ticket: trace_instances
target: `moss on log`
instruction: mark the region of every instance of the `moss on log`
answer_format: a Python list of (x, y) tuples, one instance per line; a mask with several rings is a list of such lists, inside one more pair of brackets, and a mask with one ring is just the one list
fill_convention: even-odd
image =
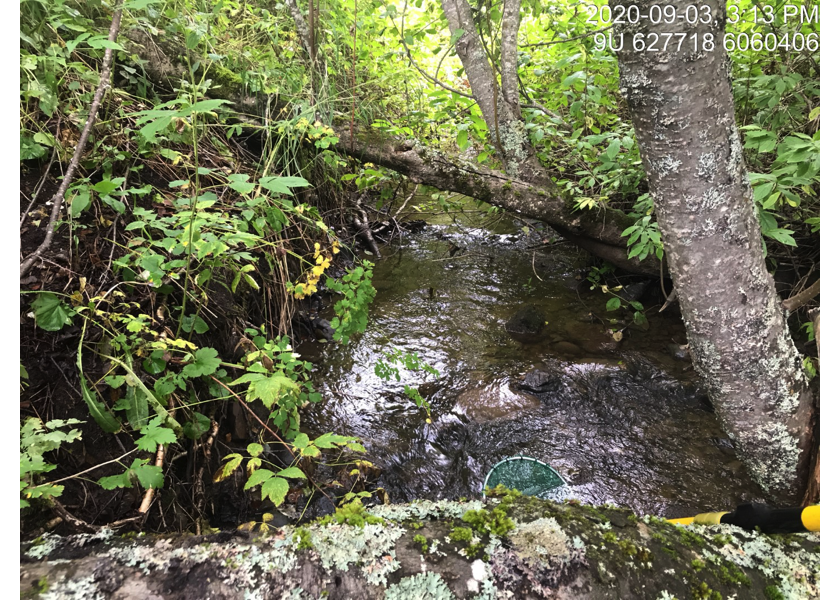
[(106, 529), (95, 535), (49, 536), (21, 545), (21, 596), (49, 598), (270, 598), (309, 599), (321, 598), (409, 600), (466, 598), (497, 599), (583, 598), (590, 599), (672, 599), (819, 598), (819, 534), (763, 535), (728, 526), (680, 527), (654, 517), (638, 517), (614, 506), (592, 507), (573, 503), (561, 504), (505, 493), (483, 502), (420, 501), (403, 505), (378, 506), (365, 513), (344, 513), (307, 525), (282, 527), (262, 536), (238, 532), (200, 536), (123, 538)]

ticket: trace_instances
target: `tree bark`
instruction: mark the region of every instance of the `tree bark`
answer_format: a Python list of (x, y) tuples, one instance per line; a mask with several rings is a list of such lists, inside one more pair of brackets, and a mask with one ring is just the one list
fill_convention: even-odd
[[(734, 440), (740, 456), (764, 491), (776, 501), (794, 504), (802, 494), (811, 438), (812, 397), (799, 355), (791, 339), (782, 307), (764, 260), (757, 211), (746, 172), (734, 109), (728, 58), (722, 45), (726, 17), (724, 0), (705, 2), (710, 7), (709, 24), (688, 25), (687, 20), (657, 25), (641, 18), (637, 24), (616, 25), (613, 36), (624, 36), (623, 49), (618, 52), (621, 90), (628, 102), (657, 215), (694, 362), (724, 428)], [(687, 34), (679, 50), (673, 37), (668, 52), (634, 50), (634, 38), (650, 43), (656, 33), (660, 50), (667, 34)], [(657, 1), (635, 0), (622, 6), (636, 5), (644, 16)], [(694, 6), (689, 0), (673, 1), (678, 16)], [(610, 0), (615, 10), (619, 0)]]
[[(63, 538), (45, 533), (38, 544), (22, 543), (20, 574), (21, 597), (150, 599), (309, 598), (406, 600), (472, 598), (577, 598), (584, 599), (763, 598), (780, 589), (795, 598), (819, 598), (819, 534), (769, 536), (725, 526), (683, 528), (652, 517), (638, 518), (622, 508), (563, 505), (522, 497), (483, 508), (481, 503), (429, 502), (374, 507), (360, 526), (326, 523), (273, 529), (263, 537), (234, 531), (206, 536), (121, 538), (108, 530)], [(462, 519), (469, 508), (486, 517), (495, 509), (498, 536), (481, 533)], [(474, 536), (463, 542), (456, 534)]]
[[(516, 76), (516, 52), (515, 47), (519, 24), (519, 1), (511, 1), (512, 8), (506, 7), (502, 25), (502, 34), (505, 70), (503, 74), (504, 94), (500, 94), (494, 67), (491, 63), (480, 40), (470, 5), (466, 0), (440, 0), (453, 36), (458, 31), (463, 31), (455, 45), (456, 51), (464, 67), (474, 96), (480, 108), (492, 142), (496, 145), (506, 171), (510, 177), (545, 186), (551, 186), (550, 177), (540, 163), (530, 142), (518, 106), (518, 80)], [(511, 43), (514, 48), (511, 56)]]

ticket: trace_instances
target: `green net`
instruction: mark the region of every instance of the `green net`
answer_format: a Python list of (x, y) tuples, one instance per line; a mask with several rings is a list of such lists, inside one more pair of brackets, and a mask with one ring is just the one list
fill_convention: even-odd
[(510, 489), (516, 489), (526, 495), (544, 497), (548, 495), (556, 495), (558, 489), (567, 485), (564, 479), (550, 466), (534, 458), (521, 456), (507, 458), (496, 464), (490, 471), (485, 479), (484, 488), (491, 489), (501, 484)]

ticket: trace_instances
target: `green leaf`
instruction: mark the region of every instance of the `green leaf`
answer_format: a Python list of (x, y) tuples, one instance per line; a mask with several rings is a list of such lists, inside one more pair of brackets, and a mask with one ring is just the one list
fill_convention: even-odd
[(131, 480), (128, 471), (118, 475), (103, 477), (98, 480), (98, 484), (105, 490), (112, 490), (118, 488), (125, 488), (131, 486)]
[(282, 477), (291, 478), (305, 479), (306, 477), (302, 470), (297, 467), (291, 466), (280, 471), (276, 474)]
[(265, 469), (256, 469), (251, 475), (244, 485), (244, 489), (248, 490), (258, 485), (262, 484), (269, 479), (273, 477), (273, 473), (269, 470)]
[(331, 449), (336, 447), (336, 444), (343, 445), (355, 439), (350, 437), (338, 435), (331, 432), (322, 435), (311, 442), (319, 448), (326, 449)]
[(200, 413), (194, 413), (193, 420), (186, 422), (183, 428), (185, 436), (190, 439), (195, 440), (199, 438), (210, 429), (211, 421), (208, 417)]
[(247, 182), (250, 176), (246, 174), (233, 174), (228, 177), (230, 187), (237, 192), (243, 195), (250, 193), (256, 186), (256, 184)]
[(32, 304), (31, 307), (33, 311), (36, 323), (39, 327), (47, 331), (57, 331), (63, 328), (65, 324), (70, 324), (71, 318), (76, 313), (64, 304), (56, 295), (50, 292), (41, 292)]
[(107, 195), (119, 188), (121, 184), (113, 181), (109, 179), (104, 179), (96, 184), (92, 186), (94, 190), (103, 195)]
[(291, 195), (290, 188), (299, 187), (307, 187), (311, 184), (305, 179), (300, 177), (290, 177), (270, 176), (268, 177), (263, 177), (259, 179), (259, 184), (263, 187), (273, 192), (287, 195)]
[(247, 446), (247, 451), (252, 457), (256, 457), (260, 455), (264, 450), (263, 444), (252, 443)]
[(301, 449), (305, 449), (309, 444), (309, 438), (307, 434), (303, 433), (299, 433), (295, 438), (292, 443), (295, 448)]
[(610, 298), (606, 304), (607, 311), (613, 311), (619, 309), (621, 306), (621, 301), (619, 297)]
[(619, 139), (614, 139), (610, 144), (606, 151), (607, 155), (610, 160), (614, 160), (618, 154), (621, 147), (621, 143)]
[(162, 419), (158, 416), (140, 429), (141, 436), (135, 443), (140, 449), (151, 452), (156, 450), (159, 445), (168, 445), (177, 441), (175, 434), (171, 429), (160, 426)]
[(219, 367), (221, 363), (221, 359), (217, 358), (218, 352), (213, 348), (200, 348), (195, 352), (193, 362), (184, 367), (182, 373), (187, 377), (191, 378), (206, 375), (212, 375)]
[(259, 398), (267, 408), (272, 408), (279, 398), (290, 393), (295, 394), (299, 391), (299, 386), (290, 378), (278, 372), (273, 374), (270, 378), (263, 378), (254, 380), (249, 387), (247, 396), (249, 400)]
[(155, 465), (140, 464), (139, 458), (134, 460), (131, 470), (139, 483), (144, 489), (153, 488), (159, 489), (163, 487), (164, 483), (162, 468)]
[(149, 411), (148, 400), (143, 392), (139, 393), (135, 385), (128, 385), (126, 389), (126, 394), (125, 399), (127, 404), (126, 413), (126, 418), (133, 429), (140, 429), (147, 420), (149, 415)]
[(280, 477), (273, 477), (264, 483), (262, 487), (262, 496), (263, 501), (267, 496), (276, 506), (280, 506), (284, 501), (289, 489), (288, 481)]
[(182, 324), (182, 328), (187, 332), (194, 332), (197, 334), (201, 334), (206, 333), (209, 329), (209, 327), (205, 321), (198, 315), (189, 315), (184, 317)]
[(115, 433), (120, 430), (121, 426), (119, 421), (102, 402), (100, 402), (93, 392), (88, 386), (83, 373), (80, 380), (81, 388), (81, 393), (91, 415), (100, 427), (108, 433)]
[(568, 88), (573, 86), (577, 82), (585, 79), (585, 73), (582, 71), (577, 71), (563, 80), (561, 84), (561, 88)]
[(91, 38), (87, 40), (87, 42), (91, 48), (97, 49), (108, 48), (114, 50), (124, 51), (124, 48), (119, 44), (115, 42), (111, 41), (107, 39), (101, 39)]
[(73, 218), (76, 218), (91, 205), (89, 191), (81, 191), (73, 197), (70, 206), (70, 213)]
[(783, 244), (796, 247), (797, 246), (796, 242), (792, 236), (792, 231), (782, 228), (777, 228), (764, 231), (764, 235)]
[(214, 474), (213, 481), (216, 483), (225, 479), (231, 475), (239, 466), (243, 459), (242, 455), (234, 453), (225, 457), (226, 463)]
[(470, 145), (470, 141), (468, 136), (468, 132), (466, 130), (458, 131), (457, 138), (457, 143), (461, 151), (466, 150)]

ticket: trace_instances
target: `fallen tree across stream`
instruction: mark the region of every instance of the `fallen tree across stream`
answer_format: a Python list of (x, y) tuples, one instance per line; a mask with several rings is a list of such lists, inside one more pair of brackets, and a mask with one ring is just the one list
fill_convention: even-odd
[[(371, 162), (400, 173), (415, 183), (470, 197), (522, 216), (540, 220), (553, 227), (567, 239), (585, 250), (630, 272), (659, 277), (661, 273), (660, 262), (653, 254), (641, 261), (637, 258), (628, 258), (627, 239), (620, 234), (636, 220), (619, 210), (604, 205), (596, 210), (575, 210), (573, 199), (553, 184), (532, 183), (493, 169), (423, 146), (414, 140), (404, 140), (377, 130), (334, 122), (332, 126), (339, 138), (333, 150), (364, 162)], [(127, 46), (133, 55), (141, 58), (144, 71), (151, 80), (165, 88), (176, 89), (188, 76), (186, 64), (202, 63), (214, 85), (207, 93), (214, 98), (227, 100), (234, 111), (257, 124), (264, 120), (266, 99), (260, 96), (243, 93), (242, 81), (235, 75), (218, 64), (189, 53), (182, 45), (140, 29), (133, 29), (127, 33)]]
[(273, 529), (263, 536), (239, 531), (200, 536), (122, 537), (105, 528), (98, 533), (62, 537), (45, 534), (35, 543), (22, 543), (20, 575), (21, 597), (184, 599), (212, 598), (377, 599), (409, 600), (469, 598), (533, 598), (636, 599), (819, 598), (819, 534), (765, 535), (727, 526), (676, 526), (656, 517), (639, 517), (613, 506), (595, 508), (571, 502), (559, 504), (506, 492), (483, 502), (424, 501), (374, 507), (368, 512), (346, 508), (318, 523)]

